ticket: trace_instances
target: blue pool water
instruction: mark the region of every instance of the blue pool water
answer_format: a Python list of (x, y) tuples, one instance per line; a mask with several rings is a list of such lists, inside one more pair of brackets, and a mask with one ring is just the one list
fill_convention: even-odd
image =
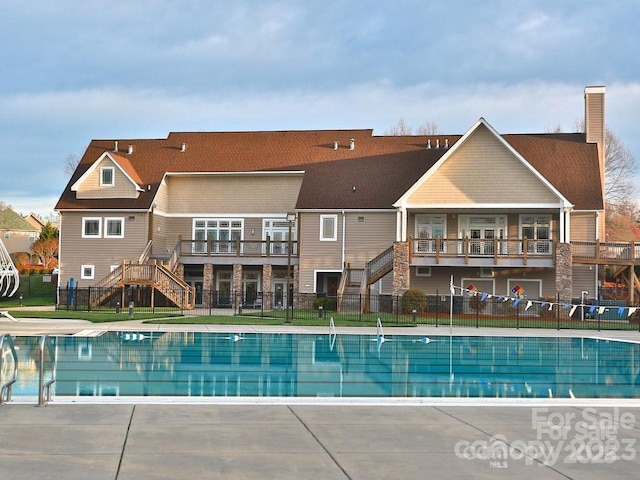
[[(640, 396), (640, 353), (638, 344), (589, 338), (403, 336), (292, 334), (243, 334), (182, 332), (176, 333), (149, 333), (108, 332), (96, 337), (55, 337), (58, 362), (54, 396), (89, 396), (294, 397), (523, 397), (631, 398)], [(15, 341), (19, 358), (19, 381), (14, 387), (13, 396), (37, 395), (38, 367), (38, 337), (17, 337)], [(3, 381), (8, 377), (4, 367)]]

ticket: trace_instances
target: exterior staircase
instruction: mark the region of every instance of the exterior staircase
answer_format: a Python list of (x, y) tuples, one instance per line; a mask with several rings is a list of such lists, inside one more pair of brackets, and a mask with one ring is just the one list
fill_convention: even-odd
[(338, 311), (343, 312), (356, 310), (355, 305), (359, 302), (360, 314), (369, 311), (369, 287), (389, 273), (393, 270), (394, 251), (392, 246), (381, 253), (371, 260), (367, 262), (364, 268), (352, 268), (349, 263), (345, 265), (338, 290)]
[(154, 297), (153, 293), (158, 292), (180, 308), (187, 309), (194, 309), (195, 293), (193, 288), (177, 276), (170, 269), (152, 259), (143, 264), (137, 262), (125, 261), (92, 287), (92, 292), (90, 301), (92, 306), (97, 306), (113, 296), (115, 289), (131, 285), (152, 286), (152, 303)]

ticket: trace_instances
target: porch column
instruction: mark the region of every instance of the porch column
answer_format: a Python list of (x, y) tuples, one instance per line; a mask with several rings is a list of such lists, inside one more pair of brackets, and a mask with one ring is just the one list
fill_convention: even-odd
[(556, 290), (561, 300), (570, 300), (572, 297), (572, 256), (571, 245), (568, 243), (557, 243), (555, 250), (555, 260)]
[(204, 306), (209, 307), (211, 306), (211, 300), (214, 289), (214, 271), (213, 264), (204, 264), (203, 269), (203, 302)]
[(263, 306), (264, 310), (271, 310), (272, 308), (271, 304), (272, 300), (272, 264), (264, 264), (262, 270), (262, 284)]
[(233, 276), (232, 280), (233, 298), (233, 307), (236, 312), (238, 306), (242, 305), (243, 296), (242, 281), (242, 264), (233, 264)]
[(410, 288), (409, 248), (409, 242), (394, 242), (393, 249), (394, 254), (393, 259), (393, 297), (402, 295), (407, 290)]

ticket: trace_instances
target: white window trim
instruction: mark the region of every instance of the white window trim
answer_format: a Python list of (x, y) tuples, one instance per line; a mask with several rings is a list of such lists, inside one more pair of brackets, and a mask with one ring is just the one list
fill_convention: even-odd
[[(337, 213), (332, 215), (320, 215), (320, 234), (319, 241), (337, 241), (338, 219)], [(324, 225), (324, 220), (329, 218), (333, 220), (333, 224), (334, 226), (333, 231), (333, 235), (329, 237), (330, 236), (325, 236)]]
[[(92, 280), (94, 279), (95, 275), (95, 265), (81, 265), (81, 269), (80, 273), (81, 279)], [(85, 275), (85, 270), (88, 270), (86, 269), (90, 269), (91, 272), (90, 275)]]
[[(539, 217), (544, 217), (548, 219), (549, 236), (549, 240), (553, 240), (553, 235), (552, 224), (553, 218), (551, 214), (519, 214), (519, 220), (518, 233), (519, 239), (523, 239), (522, 234), (523, 224), (524, 226), (523, 218), (529, 216), (533, 216), (534, 218)], [(534, 234), (537, 230), (537, 222), (534, 222)], [(528, 240), (538, 240), (536, 238)]]
[[(113, 187), (115, 184), (115, 168), (112, 166), (108, 166), (106, 167), (101, 167), (100, 170), (100, 186), (107, 187)], [(112, 171), (111, 172), (111, 176), (112, 182), (110, 183), (104, 183), (103, 181), (104, 179), (103, 172), (108, 170)]]
[[(82, 220), (82, 238), (101, 238), (102, 236), (102, 218), (98, 217), (83, 217)], [(98, 225), (98, 234), (96, 235), (87, 235), (86, 232), (86, 223), (90, 221), (97, 221)]]
[[(104, 237), (107, 238), (124, 238), (124, 225), (125, 227), (124, 217), (106, 217), (104, 220)], [(109, 235), (107, 226), (109, 221), (119, 221), (121, 225), (121, 234), (119, 235)]]

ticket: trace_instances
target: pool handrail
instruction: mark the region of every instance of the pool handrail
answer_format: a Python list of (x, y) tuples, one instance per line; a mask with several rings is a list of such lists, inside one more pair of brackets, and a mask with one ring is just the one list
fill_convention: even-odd
[[(48, 342), (49, 336), (47, 335), (42, 335), (39, 342), (40, 363), (39, 368), (39, 381), (38, 402), (38, 406), (45, 406), (51, 399), (51, 386), (56, 380), (57, 356), (54, 350), (52, 350), (50, 342)], [(52, 378), (46, 382), (44, 382), (44, 363), (45, 365), (44, 357), (45, 343), (47, 347), (52, 365)]]
[[(18, 356), (11, 336), (7, 334), (2, 334), (0, 337), (0, 354), (4, 349), (4, 342), (7, 341), (14, 362), (13, 373), (10, 380), (1, 385), (0, 390), (0, 405), (10, 401), (11, 400), (12, 386), (17, 380), (18, 376)], [(4, 356), (0, 355), (0, 369), (1, 371), (1, 366), (4, 361)]]

